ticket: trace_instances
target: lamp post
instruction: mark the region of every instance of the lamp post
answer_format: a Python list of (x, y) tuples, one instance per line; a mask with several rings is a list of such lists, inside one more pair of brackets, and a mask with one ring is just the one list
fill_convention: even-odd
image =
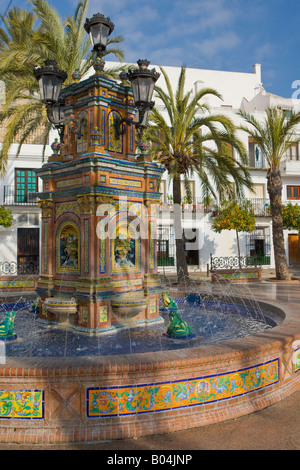
[[(68, 130), (80, 138), (82, 133), (81, 124), (81, 120), (73, 116), (64, 117), (64, 102), (60, 100), (60, 92), (63, 84), (67, 77), (67, 73), (59, 69), (55, 60), (46, 60), (44, 66), (34, 69), (34, 74), (39, 84), (41, 98), (42, 102), (46, 104), (48, 120), (57, 128), (60, 135), (61, 144), (63, 144), (64, 132), (64, 128), (67, 123)], [(139, 143), (141, 141), (143, 132), (148, 124), (149, 113), (154, 104), (152, 97), (155, 83), (160, 75), (153, 69), (148, 69), (149, 60), (138, 60), (139, 69), (128, 71), (127, 77), (131, 84), (135, 105), (137, 109), (136, 120), (125, 118), (114, 117), (114, 123), (115, 137), (117, 141), (125, 131), (124, 124), (129, 125), (134, 125), (138, 130)], [(90, 37), (93, 48), (99, 58), (103, 56), (105, 52), (109, 35), (114, 30), (114, 26), (109, 17), (105, 18), (103, 14), (98, 13), (89, 19), (87, 17), (84, 27)]]
[(47, 105), (47, 107), (51, 107), (58, 102), (59, 97), (61, 89), (63, 82), (67, 79), (67, 75), (65, 71), (59, 69), (55, 60), (51, 60), (47, 59), (42, 67), (38, 67), (34, 69), (34, 75), (38, 82), (40, 91), (41, 101)]
[(154, 107), (154, 103), (152, 99), (155, 84), (160, 75), (155, 69), (148, 69), (149, 61), (145, 59), (137, 62), (139, 68), (134, 70), (129, 70), (127, 74), (127, 78), (131, 83), (135, 104), (138, 109), (135, 122), (131, 119), (127, 118), (120, 119), (117, 115), (115, 118), (115, 134), (117, 141), (121, 135), (125, 133), (123, 123), (127, 125), (135, 125), (139, 133), (139, 140), (141, 142), (143, 131), (147, 128), (150, 110)]
[[(96, 73), (84, 80), (78, 81), (78, 70), (72, 77), (74, 81), (61, 90), (67, 75), (52, 61), (35, 70), (35, 75), (40, 85), (42, 102), (46, 104), (48, 119), (56, 126), (62, 141), (57, 140), (50, 146), (53, 152), (37, 173), (43, 181), (43, 190), (40, 194), (40, 206), (42, 210), (42, 248), (41, 277), (38, 283), (37, 290), (42, 306), (40, 310), (41, 319), (58, 322), (62, 328), (71, 328), (97, 336), (127, 325), (125, 317), (138, 316), (137, 325), (142, 321), (148, 322), (161, 321), (159, 309), (160, 284), (156, 274), (157, 267), (156, 240), (157, 214), (150, 206), (160, 204), (157, 184), (164, 170), (154, 162), (150, 163), (146, 143), (139, 144), (140, 155), (136, 155), (136, 135), (142, 137), (143, 130), (147, 127), (149, 111), (153, 107), (152, 96), (159, 74), (148, 68), (149, 60), (139, 60), (137, 70), (120, 74), (121, 84), (109, 79), (94, 66)], [(86, 21), (86, 28), (91, 37), (95, 54), (104, 56), (108, 37), (113, 28), (112, 22), (98, 13)], [(112, 216), (106, 221), (107, 210)], [(126, 133), (117, 140), (115, 136)], [(121, 121), (115, 120), (116, 114)]]
[[(55, 60), (48, 60), (45, 61), (44, 66), (35, 68), (33, 72), (37, 80), (39, 85), (41, 101), (46, 104), (47, 112), (47, 116), (50, 122), (55, 125), (59, 133), (61, 142), (63, 143), (64, 127), (67, 123), (69, 126), (69, 130), (80, 137), (81, 135), (81, 124), (79, 120), (73, 116), (65, 117), (63, 109), (64, 105), (64, 101), (61, 99), (60, 94), (62, 86), (67, 77), (66, 72), (59, 69)], [(75, 127), (71, 127), (71, 123), (75, 124)]]
[(86, 31), (89, 35), (93, 49), (97, 54), (98, 57), (102, 57), (106, 49), (108, 38), (114, 29), (114, 24), (111, 22), (109, 17), (105, 18), (103, 14), (98, 13), (93, 15), (93, 17), (89, 19), (87, 17), (84, 27)]

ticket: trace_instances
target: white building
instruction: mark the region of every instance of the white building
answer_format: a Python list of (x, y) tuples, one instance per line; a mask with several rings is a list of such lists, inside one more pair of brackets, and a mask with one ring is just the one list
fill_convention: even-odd
[[(211, 95), (205, 99), (210, 108), (212, 113), (221, 113), (227, 115), (238, 126), (244, 123), (237, 112), (241, 109), (254, 114), (259, 121), (265, 117), (265, 111), (268, 106), (277, 106), (285, 112), (293, 109), (297, 112), (300, 108), (300, 99), (284, 98), (266, 92), (261, 83), (261, 64), (255, 64), (252, 73), (241, 73), (210, 70), (186, 69), (186, 91), (193, 90), (195, 94), (200, 88), (213, 88), (221, 94), (223, 100)], [(211, 257), (220, 258), (237, 257), (237, 252), (236, 236), (234, 231), (224, 231), (220, 234), (213, 232), (211, 228), (213, 213), (213, 204), (207, 213), (202, 203), (202, 196), (199, 183), (196, 176), (191, 179), (194, 204), (183, 208), (183, 224), (186, 240), (186, 249), (188, 262), (192, 269), (206, 270), (211, 261)], [(245, 197), (251, 200), (256, 215), (256, 230), (251, 233), (240, 234), (241, 255), (256, 258), (257, 263), (267, 267), (274, 267), (274, 256), (272, 244), (271, 218), (268, 213), (267, 172), (267, 163), (259, 149), (244, 131), (238, 131), (240, 138), (248, 149), (249, 161), (249, 167), (254, 187), (253, 191), (245, 190)], [(170, 198), (172, 191), (166, 172), (161, 182), (162, 201), (158, 243), (159, 264), (175, 266), (174, 216), (171, 209)], [(281, 165), (281, 171), (283, 186), (282, 198), (284, 203), (288, 201), (295, 203), (300, 199), (300, 163), (298, 146), (293, 146)], [(285, 230), (286, 251), (289, 265), (300, 264), (299, 233)], [(177, 87), (180, 71), (180, 67), (163, 67), (169, 78), (174, 92)], [(162, 75), (157, 83), (160, 87), (165, 88), (164, 79)], [(156, 99), (156, 106), (163, 112), (163, 106)], [(215, 262), (222, 262), (219, 258)]]
[[(40, 168), (43, 163), (42, 155), (43, 149), (43, 145), (34, 142), (39, 142), (39, 136), (37, 133), (31, 143), (23, 145), (20, 155), (16, 159), (17, 143), (12, 145), (10, 149), (6, 175), (0, 182), (0, 204), (11, 211), (14, 221), (12, 226), (7, 229), (0, 227), (0, 274), (33, 274), (39, 272), (39, 254), (41, 245), (40, 240), (41, 212), (38, 206), (38, 191), (42, 189), (42, 185), (35, 173), (35, 169)], [(52, 152), (50, 146), (46, 151), (45, 160)], [(2, 137), (4, 132), (0, 132), (0, 137)]]
[[(42, 166), (42, 147), (37, 140), (23, 146), (19, 157), (15, 159), (17, 143), (11, 147), (7, 174), (0, 184), (0, 203), (12, 211), (15, 222), (10, 229), (0, 229), (0, 275), (1, 273), (1, 262), (18, 263), (20, 272), (28, 263), (36, 269), (39, 263), (38, 254), (40, 243), (40, 210), (37, 204), (37, 192), (41, 188), (33, 170)], [(211, 95), (207, 100), (212, 112), (227, 114), (238, 126), (242, 119), (237, 113), (239, 109), (244, 109), (262, 119), (267, 106), (276, 104), (283, 110), (300, 109), (300, 100), (283, 98), (267, 93), (261, 84), (261, 65), (255, 64), (251, 73), (243, 73), (196, 69), (186, 69), (186, 91), (191, 90), (196, 92), (202, 87), (214, 88), (222, 95), (223, 101)], [(183, 224), (186, 241), (187, 259), (191, 269), (199, 269), (206, 272), (211, 257), (221, 258), (238, 255), (234, 231), (225, 231), (220, 234), (214, 233), (211, 228), (213, 205), (208, 211), (203, 205), (199, 182), (195, 176), (190, 179), (194, 203), (183, 208)], [(249, 165), (254, 185), (254, 190), (245, 194), (253, 203), (257, 223), (255, 232), (240, 234), (241, 255), (260, 257), (258, 262), (267, 267), (274, 267), (274, 256), (272, 248), (271, 219), (268, 214), (267, 173), (267, 166), (263, 157), (246, 133), (240, 131), (239, 135), (249, 152)], [(171, 201), (168, 197), (172, 192), (166, 172), (161, 181), (161, 197), (160, 221), (158, 229), (158, 262), (160, 266), (167, 266), (173, 270), (175, 266), (174, 212)], [(300, 168), (299, 149), (295, 146), (282, 164), (283, 202), (289, 200), (295, 202), (300, 199)], [(299, 235), (295, 232), (285, 231), (286, 249), (289, 265), (300, 263)], [(176, 89), (180, 72), (180, 67), (163, 67), (170, 79), (174, 90)], [(52, 153), (50, 146), (55, 136), (55, 131), (49, 141), (46, 157)], [(164, 88), (164, 79), (162, 74), (157, 84)], [(161, 105), (156, 98), (156, 106), (161, 109)], [(0, 133), (0, 142), (3, 135), (3, 129)], [(157, 69), (158, 66), (150, 64)]]

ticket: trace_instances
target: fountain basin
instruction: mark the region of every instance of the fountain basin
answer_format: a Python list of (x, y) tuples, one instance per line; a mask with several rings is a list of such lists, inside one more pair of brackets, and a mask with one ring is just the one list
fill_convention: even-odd
[[(232, 419), (260, 410), (277, 402), (300, 388), (300, 322), (297, 304), (284, 305), (277, 302), (262, 302), (258, 304), (263, 310), (272, 311), (284, 319), (279, 325), (260, 334), (209, 345), (166, 351), (108, 356), (52, 357), (9, 357), (0, 368), (1, 401), (10, 397), (11, 408), (6, 408), (7, 416), (0, 412), (0, 427), (2, 442), (37, 443), (72, 442), (97, 442), (114, 439), (122, 439), (177, 431)], [(21, 413), (27, 408), (27, 417)]]
[(144, 312), (147, 306), (148, 302), (147, 297), (141, 294), (134, 294), (130, 292), (130, 293), (123, 294), (114, 296), (111, 300), (112, 309), (115, 315), (122, 318), (127, 318), (129, 319), (135, 317), (139, 314)]
[(59, 322), (64, 324), (68, 323), (72, 324), (74, 320), (74, 316), (77, 312), (77, 301), (73, 298), (68, 299), (63, 297), (50, 297), (45, 299), (43, 306), (46, 310), (54, 315), (59, 318)]

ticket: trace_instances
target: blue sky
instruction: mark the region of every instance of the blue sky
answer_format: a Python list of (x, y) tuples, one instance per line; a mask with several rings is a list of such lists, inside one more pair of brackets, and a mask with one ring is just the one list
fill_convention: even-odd
[[(113, 34), (122, 35), (124, 39), (125, 61), (134, 62), (139, 59), (147, 58), (152, 64), (178, 66), (185, 65), (189, 67), (244, 72), (251, 72), (254, 64), (259, 62), (262, 66), (262, 82), (267, 91), (289, 98), (294, 93), (293, 82), (300, 80), (300, 4), (299, 0), (172, 0), (89, 0), (89, 16), (98, 12), (110, 17), (115, 25), (115, 30)], [(62, 16), (73, 13), (78, 0), (49, 0)], [(16, 6), (30, 8), (25, 0), (12, 0), (11, 7)], [(10, 0), (0, 0), (2, 14), (6, 9)]]

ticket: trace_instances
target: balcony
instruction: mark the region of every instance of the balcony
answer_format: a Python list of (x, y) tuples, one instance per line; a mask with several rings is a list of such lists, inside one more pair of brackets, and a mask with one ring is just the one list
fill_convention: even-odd
[(300, 174), (300, 160), (286, 160), (281, 163), (280, 168), (283, 175), (288, 176), (299, 176)]
[(3, 205), (28, 205), (32, 206), (32, 205), (36, 206), (38, 202), (38, 192), (33, 192), (21, 190), (16, 191), (16, 190), (15, 186), (11, 185), (5, 185), (4, 187), (3, 198)]
[[(213, 215), (217, 215), (216, 212), (218, 212), (215, 204), (207, 205), (204, 204), (202, 198), (195, 198), (192, 204), (182, 204), (182, 210), (186, 212), (198, 212), (204, 214), (211, 212)], [(255, 217), (265, 217), (270, 215), (269, 210), (269, 199), (263, 198), (252, 198), (248, 200), (251, 204)], [(160, 212), (174, 212), (174, 204), (166, 201), (162, 198), (160, 206)]]
[[(202, 198), (194, 198), (191, 204), (187, 203), (189, 204), (183, 203), (181, 204), (182, 210), (186, 212), (192, 212), (207, 213), (212, 211), (213, 207), (208, 206), (204, 204)], [(161, 199), (160, 206), (159, 210), (162, 212), (168, 211), (169, 212), (174, 212), (174, 206), (175, 206), (172, 201), (168, 201), (167, 199), (162, 197)]]
[(254, 212), (254, 216), (257, 217), (265, 217), (270, 216), (269, 206), (270, 202), (269, 199), (261, 198), (250, 198), (249, 201)]

